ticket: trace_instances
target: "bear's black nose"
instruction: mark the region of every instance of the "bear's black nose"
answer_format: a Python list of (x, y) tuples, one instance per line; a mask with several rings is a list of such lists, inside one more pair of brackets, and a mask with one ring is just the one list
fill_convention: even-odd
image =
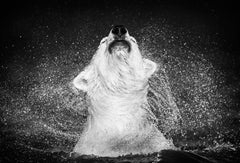
[(120, 38), (126, 34), (127, 33), (127, 29), (122, 25), (117, 25), (113, 27), (111, 33), (112, 31), (112, 34), (118, 37), (119, 38)]

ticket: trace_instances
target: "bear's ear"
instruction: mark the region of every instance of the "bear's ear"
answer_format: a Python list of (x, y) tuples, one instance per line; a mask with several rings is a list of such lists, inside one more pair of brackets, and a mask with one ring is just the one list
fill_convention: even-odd
[(148, 59), (143, 59), (143, 64), (146, 76), (149, 77), (155, 72), (157, 68), (157, 64), (154, 62)]
[(73, 84), (77, 89), (87, 92), (89, 84), (90, 81), (93, 74), (93, 67), (94, 66), (91, 65), (87, 66), (75, 79), (74, 77)]

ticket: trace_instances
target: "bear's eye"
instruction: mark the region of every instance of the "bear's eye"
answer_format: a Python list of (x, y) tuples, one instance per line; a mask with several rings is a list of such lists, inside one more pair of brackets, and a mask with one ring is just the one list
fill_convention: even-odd
[(100, 41), (100, 44), (104, 43), (104, 41), (105, 43), (108, 37), (106, 37), (104, 38)]
[(135, 43), (137, 43), (136, 39), (132, 37), (130, 39)]

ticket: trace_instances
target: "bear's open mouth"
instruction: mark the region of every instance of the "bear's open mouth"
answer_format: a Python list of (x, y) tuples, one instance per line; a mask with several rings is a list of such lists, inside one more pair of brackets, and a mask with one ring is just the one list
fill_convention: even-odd
[(112, 54), (113, 51), (118, 50), (127, 50), (128, 54), (131, 50), (131, 47), (129, 42), (125, 40), (113, 40), (115, 41), (111, 42), (108, 48), (109, 53)]

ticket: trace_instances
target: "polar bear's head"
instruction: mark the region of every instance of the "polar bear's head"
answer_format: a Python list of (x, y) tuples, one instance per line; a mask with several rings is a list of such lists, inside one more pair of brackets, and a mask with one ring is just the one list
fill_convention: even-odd
[(103, 88), (112, 92), (116, 92), (121, 93), (125, 92), (138, 91), (143, 89), (147, 84), (147, 79), (155, 72), (157, 65), (153, 62), (147, 59), (142, 58), (142, 56), (135, 38), (129, 35), (128, 30), (123, 26), (119, 25), (112, 28), (108, 36), (102, 39), (98, 48), (89, 65), (75, 78), (73, 83), (77, 88), (87, 92), (96, 90), (98, 88)]

